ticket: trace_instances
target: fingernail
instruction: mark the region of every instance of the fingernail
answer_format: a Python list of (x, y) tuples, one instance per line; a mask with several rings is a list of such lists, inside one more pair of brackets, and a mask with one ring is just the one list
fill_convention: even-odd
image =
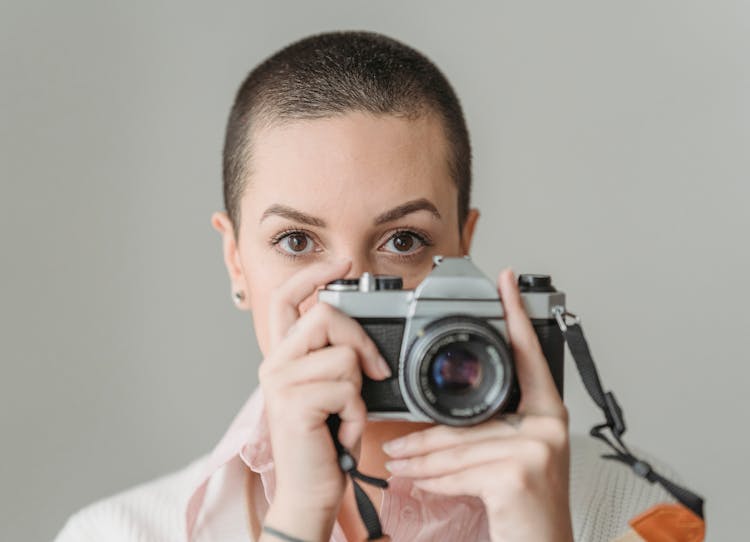
[(408, 463), (408, 460), (392, 460), (394, 461), (389, 461), (385, 463), (385, 468), (390, 472), (395, 473), (404, 470)]
[(381, 356), (378, 358), (378, 362), (381, 374), (383, 374), (384, 378), (388, 378), (392, 376), (392, 372), (389, 365), (388, 364), (385, 359)]
[(387, 442), (383, 444), (383, 450), (389, 455), (393, 455), (401, 451), (405, 448), (406, 442), (405, 438), (400, 438)]

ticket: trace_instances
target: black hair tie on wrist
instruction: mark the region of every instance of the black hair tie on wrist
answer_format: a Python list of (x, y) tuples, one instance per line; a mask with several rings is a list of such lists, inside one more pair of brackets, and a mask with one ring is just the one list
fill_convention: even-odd
[(266, 525), (264, 525), (262, 529), (263, 531), (276, 537), (282, 540), (289, 542), (308, 542), (303, 540), (286, 534), (276, 529)]

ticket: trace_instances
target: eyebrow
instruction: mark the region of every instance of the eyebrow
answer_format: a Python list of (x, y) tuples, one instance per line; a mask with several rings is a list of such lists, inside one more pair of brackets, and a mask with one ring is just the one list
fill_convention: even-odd
[(312, 216), (288, 206), (280, 204), (273, 204), (265, 210), (259, 222), (261, 222), (270, 216), (276, 215), (294, 221), (318, 227), (325, 228), (327, 224), (322, 219)]
[(412, 200), (398, 206), (379, 215), (374, 221), (374, 225), (379, 225), (396, 220), (414, 212), (422, 210), (425, 210), (431, 213), (436, 219), (441, 220), (442, 218), (435, 205), (425, 198), (419, 198), (421, 199)]
[[(394, 221), (414, 212), (422, 210), (430, 212), (437, 220), (443, 220), (435, 205), (424, 197), (418, 199), (409, 201), (382, 213), (376, 217), (373, 223), (377, 226), (385, 223)], [(309, 225), (322, 228), (326, 228), (326, 223), (323, 219), (309, 215), (303, 212), (288, 206), (280, 204), (273, 204), (264, 211), (259, 222), (261, 222), (270, 216), (278, 216)]]

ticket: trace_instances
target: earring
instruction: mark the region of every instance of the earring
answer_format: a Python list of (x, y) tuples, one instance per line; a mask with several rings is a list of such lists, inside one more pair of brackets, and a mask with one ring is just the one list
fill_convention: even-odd
[(245, 299), (245, 295), (243, 291), (235, 291), (233, 294), (233, 299), (234, 303), (238, 305)]

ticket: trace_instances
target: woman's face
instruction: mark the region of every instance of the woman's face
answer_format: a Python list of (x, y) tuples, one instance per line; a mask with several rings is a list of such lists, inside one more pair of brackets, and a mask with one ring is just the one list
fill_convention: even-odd
[[(365, 272), (403, 276), (404, 288), (413, 288), (431, 271), (433, 255), (458, 256), (467, 254), (478, 212), (471, 210), (462, 232), (458, 228), (457, 189), (450, 175), (447, 144), (440, 121), (431, 114), (411, 120), (392, 116), (353, 112), (341, 116), (312, 120), (300, 120), (254, 132), (249, 184), (241, 203), (241, 228), (236, 242), (226, 212), (216, 212), (211, 223), (223, 235), (225, 260), (234, 291), (243, 290), (246, 298), (239, 306), (252, 311), (257, 340), (264, 355), (268, 353), (268, 302), (273, 290), (297, 271), (314, 262), (349, 259), (353, 262), (348, 277), (357, 277)], [(313, 294), (299, 307), (303, 314), (316, 300)]]

